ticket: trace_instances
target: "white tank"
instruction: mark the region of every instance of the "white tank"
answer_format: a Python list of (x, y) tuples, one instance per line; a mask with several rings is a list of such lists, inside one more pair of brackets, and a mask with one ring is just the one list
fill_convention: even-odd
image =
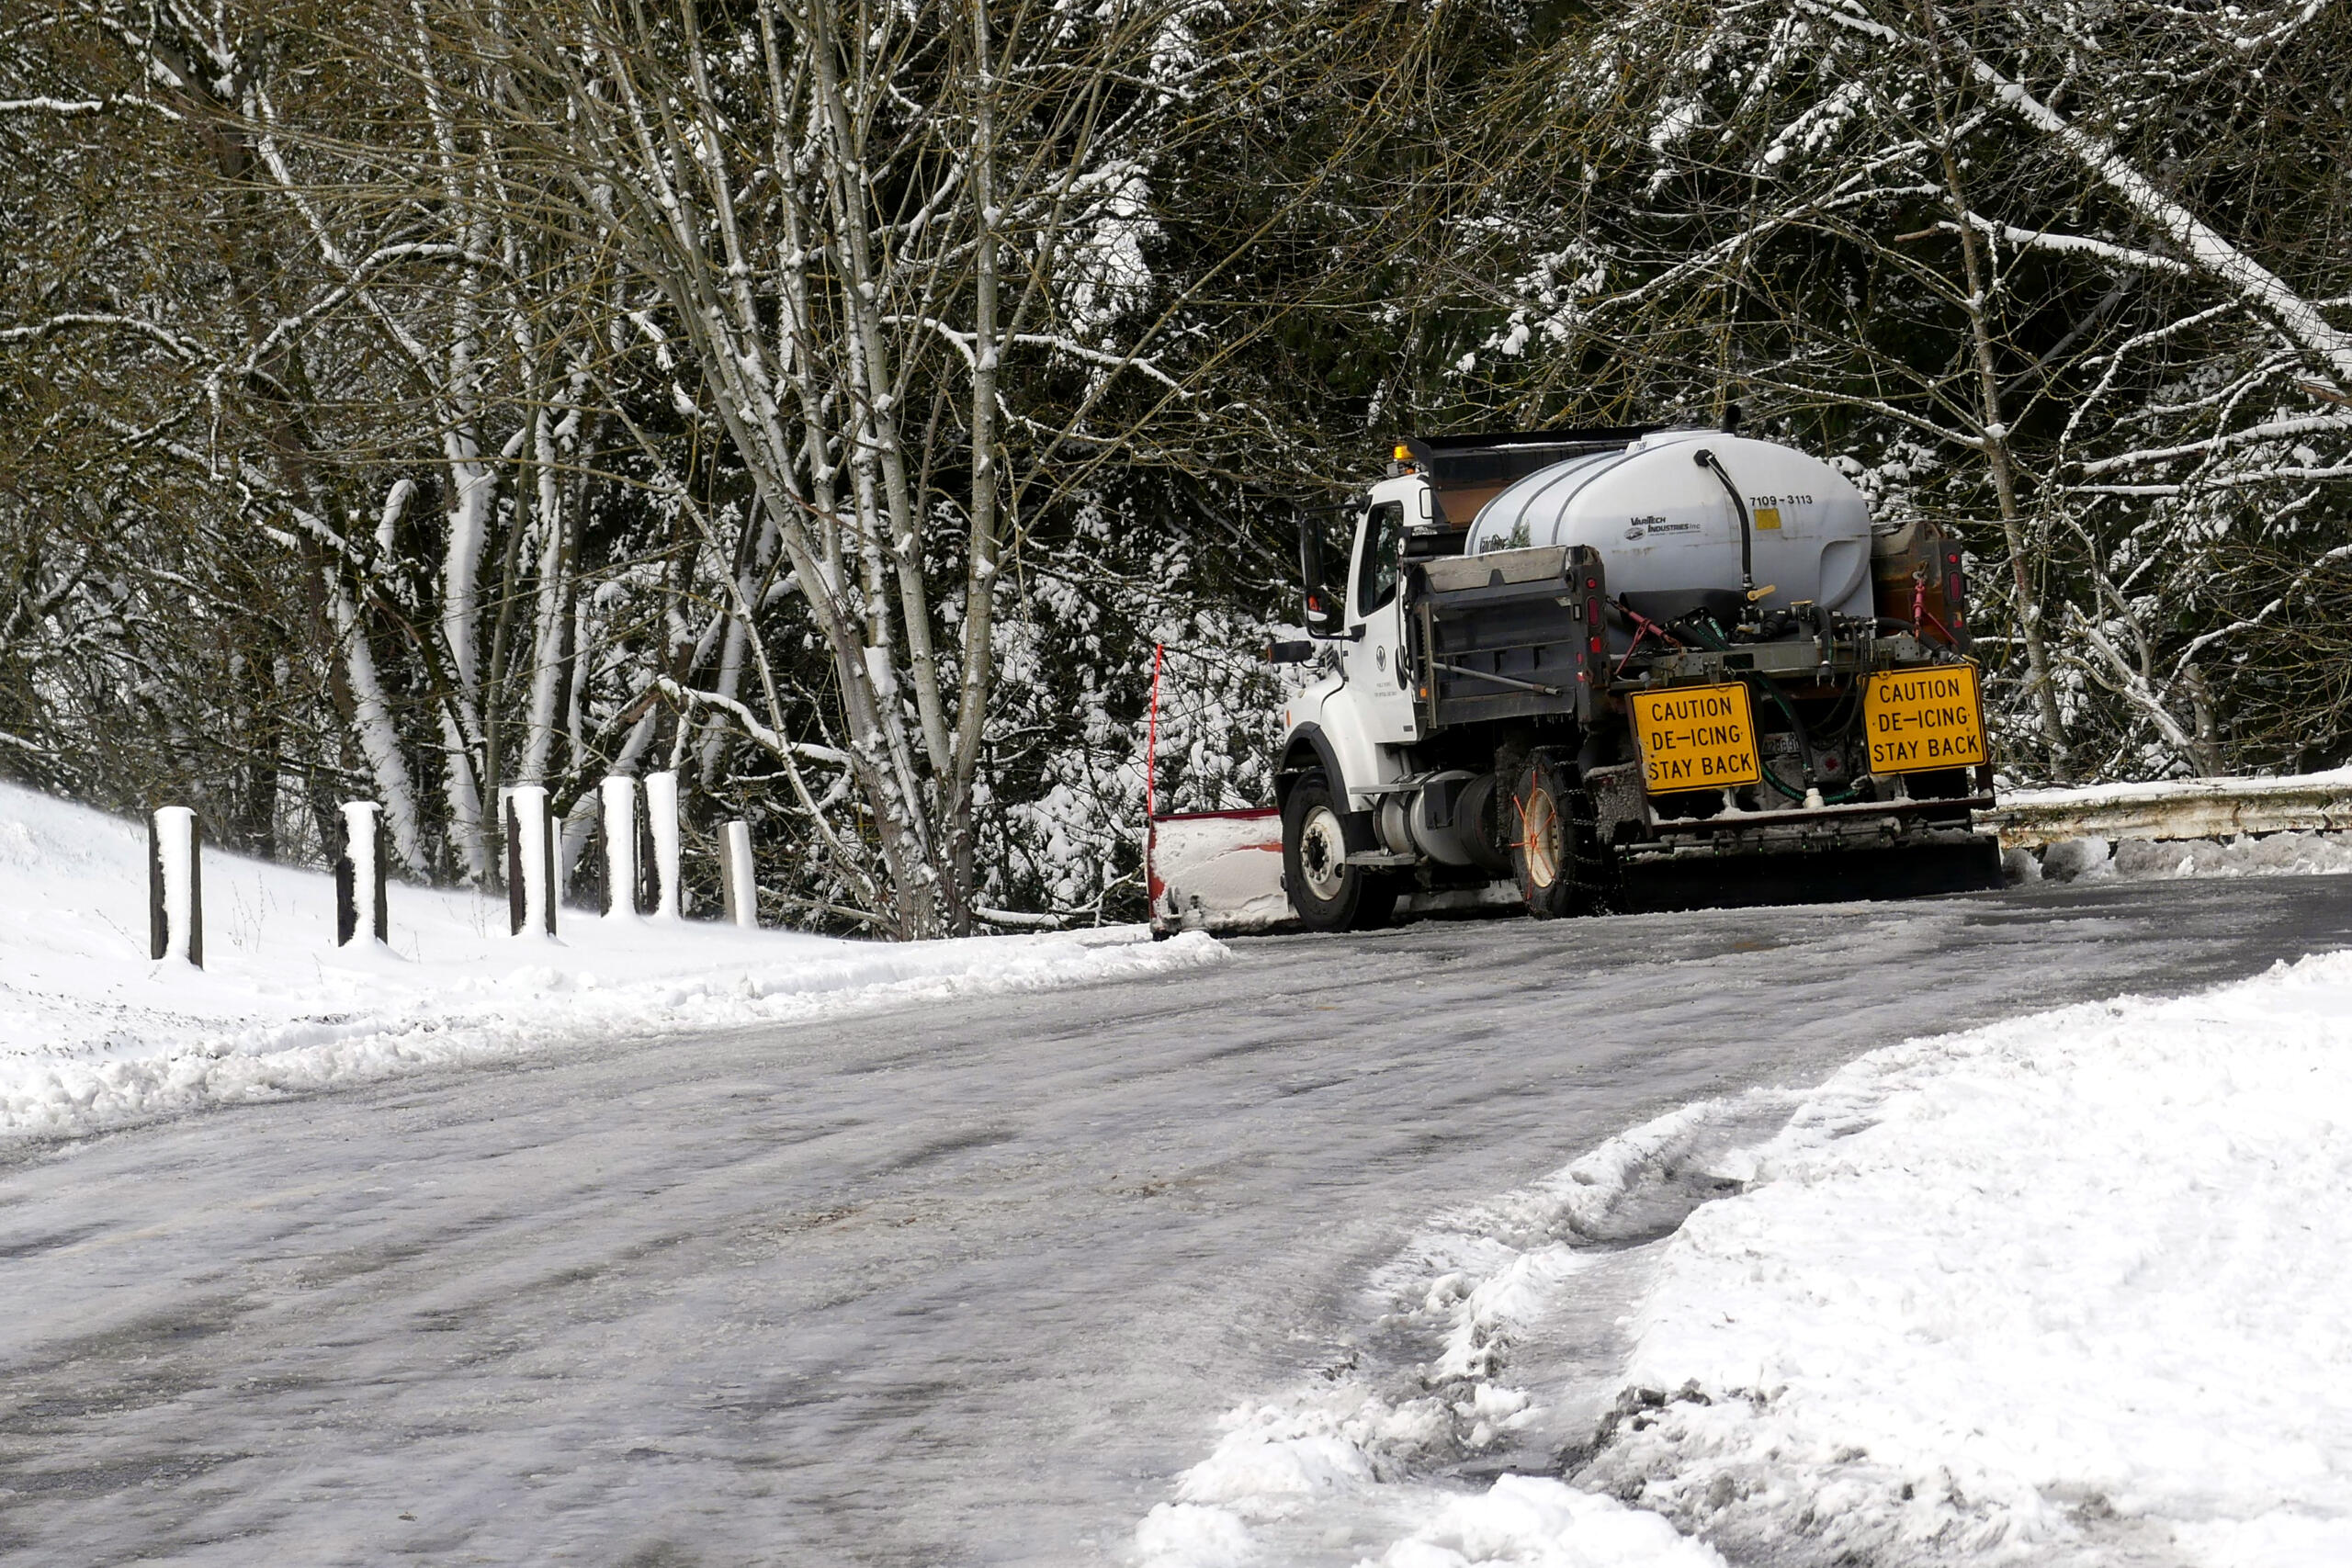
[(1573, 458), (1519, 479), (1495, 496), (1476, 515), (1465, 547), (1468, 553), (1555, 545), (1592, 546), (1602, 556), (1611, 595), (1740, 588), (1741, 544), (1738, 518), (1721, 478), (1694, 457), (1709, 450), (1745, 496), (1752, 523), (1754, 581), (1768, 609), (1810, 601), (1849, 615), (1872, 613), (1868, 504), (1857, 490), (1826, 463), (1784, 446), (1709, 431), (1679, 431), (1645, 435), (1622, 450)]

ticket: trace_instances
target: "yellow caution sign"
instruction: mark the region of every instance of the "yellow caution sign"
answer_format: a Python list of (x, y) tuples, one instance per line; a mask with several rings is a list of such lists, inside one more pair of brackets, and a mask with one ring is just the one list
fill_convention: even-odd
[(1719, 788), (1758, 783), (1760, 774), (1748, 690), (1743, 683), (1700, 686), (1635, 693), (1630, 702), (1647, 788), (1652, 793)]
[(1870, 676), (1865, 691), (1864, 719), (1870, 749), (1870, 773), (1884, 774), (1981, 764), (1986, 761), (1976, 667), (1972, 664), (1956, 664), (1884, 672)]

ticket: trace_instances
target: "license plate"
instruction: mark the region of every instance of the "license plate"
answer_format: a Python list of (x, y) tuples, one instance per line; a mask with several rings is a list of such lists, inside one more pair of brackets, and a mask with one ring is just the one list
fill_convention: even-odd
[(1727, 787), (1759, 783), (1760, 773), (1748, 690), (1743, 683), (1701, 686), (1637, 693), (1630, 699), (1647, 790), (1653, 793)]
[(1880, 775), (1980, 764), (1986, 761), (1976, 668), (1969, 663), (1878, 673), (1870, 677), (1865, 690), (1864, 718), (1870, 747), (1870, 771)]

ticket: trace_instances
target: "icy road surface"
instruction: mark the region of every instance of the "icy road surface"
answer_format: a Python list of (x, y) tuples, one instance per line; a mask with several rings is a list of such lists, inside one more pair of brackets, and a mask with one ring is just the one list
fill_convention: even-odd
[(1214, 1444), (1214, 1420), (1238, 1399), (1311, 1372), (1351, 1337), (1363, 1278), (1434, 1211), (1523, 1183), (1676, 1102), (1758, 1082), (1808, 1082), (1867, 1047), (2082, 998), (2185, 990), (2352, 942), (2352, 890), (2341, 878), (2066, 886), (1920, 904), (1665, 915), (1580, 923), (1426, 924), (1360, 938), (1237, 942), (1231, 964), (1160, 980), (534, 1058), (0, 1154), (0, 1556), (13, 1562), (1078, 1563), (1123, 1560), (1136, 1522)]

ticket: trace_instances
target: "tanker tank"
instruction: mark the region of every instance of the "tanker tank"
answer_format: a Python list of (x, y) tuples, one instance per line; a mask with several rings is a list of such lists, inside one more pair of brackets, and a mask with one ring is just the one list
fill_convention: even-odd
[(1781, 445), (1713, 431), (1683, 430), (1646, 434), (1621, 449), (1579, 455), (1514, 481), (1479, 509), (1465, 542), (1466, 554), (1548, 546), (1589, 546), (1601, 553), (1610, 593), (1653, 619), (1666, 620), (1703, 604), (1717, 609), (1736, 602), (1742, 580), (1741, 523), (1729, 487), (1736, 484), (1748, 513), (1753, 583), (1767, 612), (1809, 602), (1849, 616), (1871, 615), (1871, 531), (1867, 502), (1855, 487), (1826, 463)]

